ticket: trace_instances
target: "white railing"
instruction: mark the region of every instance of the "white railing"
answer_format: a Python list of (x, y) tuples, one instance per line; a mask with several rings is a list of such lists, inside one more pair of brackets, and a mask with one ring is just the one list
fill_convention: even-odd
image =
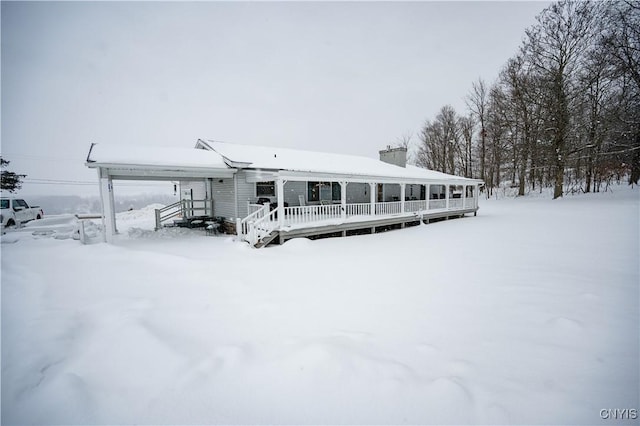
[[(247, 240), (252, 246), (254, 246), (275, 229), (277, 225), (277, 215), (278, 209), (274, 209), (258, 219), (249, 223), (248, 237)], [(267, 211), (269, 207), (265, 205)]]
[(467, 208), (475, 208), (475, 199), (473, 198), (465, 198), (464, 203), (464, 207)]
[(346, 213), (347, 217), (365, 215), (371, 215), (371, 203), (352, 203), (346, 205)]
[(342, 209), (341, 204), (331, 204), (327, 205), (321, 205), (301, 206), (285, 207), (285, 216), (287, 224), (295, 224), (306, 223), (338, 218), (341, 217)]
[(268, 214), (269, 210), (269, 205), (263, 205), (262, 207), (255, 211), (250, 214), (241, 220), (238, 220), (236, 226), (236, 231), (239, 237), (244, 240), (248, 240), (248, 236), (253, 228), (256, 221), (261, 220)]
[(438, 209), (442, 209), (446, 208), (446, 200), (444, 199), (431, 199), (428, 206), (429, 210)]
[(412, 200), (410, 201), (405, 201), (405, 212), (409, 213), (412, 212), (416, 212), (427, 209), (427, 201), (425, 200)]
[(375, 203), (375, 215), (386, 215), (401, 214), (402, 204), (401, 200), (396, 202), (385, 202)]
[(263, 208), (265, 206), (262, 204), (254, 204), (248, 203), (248, 213), (249, 215)]
[(462, 209), (463, 207), (463, 200), (460, 198), (452, 198), (450, 199), (449, 200), (449, 209)]
[[(237, 224), (237, 231), (240, 238), (254, 245), (275, 230), (278, 226), (278, 208), (271, 210), (269, 205), (249, 204), (250, 214), (242, 220), (238, 219)], [(329, 204), (327, 205), (319, 205), (284, 207), (283, 211), (284, 217), (282, 222), (287, 225), (296, 225), (317, 222), (332, 219), (341, 219), (343, 213), (341, 204)], [(445, 209), (447, 205), (447, 199), (431, 199), (429, 200), (413, 200), (404, 202), (404, 213), (409, 214), (429, 210)], [(402, 200), (392, 202), (381, 202), (373, 204), (375, 216), (398, 215), (402, 213)], [(351, 203), (345, 205), (345, 217), (364, 216), (371, 216), (371, 203)], [(467, 199), (449, 199), (449, 210), (475, 208), (475, 201), (472, 197)]]

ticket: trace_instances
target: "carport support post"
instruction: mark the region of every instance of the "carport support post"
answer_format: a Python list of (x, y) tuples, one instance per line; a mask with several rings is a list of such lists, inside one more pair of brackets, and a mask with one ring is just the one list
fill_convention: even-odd
[(112, 180), (109, 176), (105, 176), (105, 173), (99, 169), (100, 177), (100, 189), (102, 208), (102, 217), (104, 238), (107, 243), (113, 242), (113, 238), (117, 231), (116, 226)]

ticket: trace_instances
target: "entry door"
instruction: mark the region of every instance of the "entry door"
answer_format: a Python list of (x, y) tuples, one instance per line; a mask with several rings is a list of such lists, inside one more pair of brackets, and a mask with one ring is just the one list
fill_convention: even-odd
[(381, 183), (377, 184), (377, 202), (382, 202), (384, 201), (384, 197), (383, 184), (379, 184)]

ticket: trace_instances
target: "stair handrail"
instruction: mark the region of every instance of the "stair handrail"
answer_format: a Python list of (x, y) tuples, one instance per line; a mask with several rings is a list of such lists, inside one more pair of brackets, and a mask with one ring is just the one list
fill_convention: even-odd
[(275, 220), (279, 209), (276, 208), (272, 210), (267, 214), (258, 219), (257, 219), (249, 224), (250, 228), (249, 233), (249, 242), (253, 247), (260, 242), (273, 231), (276, 227), (277, 222)]
[(249, 241), (248, 238), (252, 228), (253, 223), (258, 220), (267, 215), (269, 208), (269, 204), (264, 204), (261, 208), (250, 214), (244, 218), (238, 221), (236, 225), (236, 231), (238, 236), (243, 240)]
[[(178, 215), (182, 212), (182, 208), (183, 200), (180, 200), (176, 202), (159, 209), (155, 209), (155, 220), (156, 224), (155, 229), (157, 230), (161, 228), (163, 222), (169, 219)], [(166, 212), (170, 212), (164, 215), (162, 214)]]

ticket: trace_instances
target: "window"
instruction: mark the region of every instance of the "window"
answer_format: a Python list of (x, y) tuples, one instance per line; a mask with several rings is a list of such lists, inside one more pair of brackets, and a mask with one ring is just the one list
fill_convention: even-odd
[(341, 187), (339, 183), (335, 182), (307, 182), (307, 198), (309, 202), (330, 201), (341, 201)]
[(274, 181), (266, 181), (264, 182), (257, 182), (256, 185), (256, 196), (258, 197), (271, 196), (275, 196), (275, 185)]
[(341, 186), (339, 183), (335, 182), (334, 182), (330, 185), (332, 185), (332, 200), (335, 201), (341, 201)]
[(474, 187), (472, 186), (466, 186), (466, 198), (473, 198), (474, 196)]
[(9, 207), (9, 200), (7, 199), (2, 199), (1, 202), (1, 208), (4, 209), (8, 209)]
[(23, 200), (21, 199), (17, 199), (15, 200), (14, 201), (14, 208), (16, 207), (20, 207), (24, 209), (27, 209), (28, 207), (27, 203)]

